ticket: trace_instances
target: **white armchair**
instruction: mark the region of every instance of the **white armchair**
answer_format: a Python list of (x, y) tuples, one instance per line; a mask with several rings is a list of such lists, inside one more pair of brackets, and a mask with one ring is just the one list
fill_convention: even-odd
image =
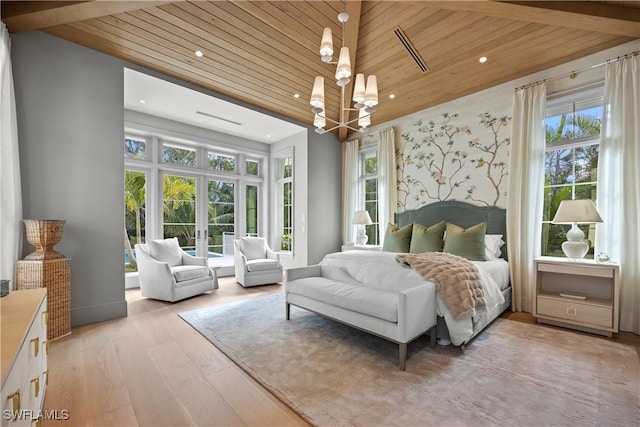
[(280, 259), (280, 254), (273, 251), (269, 248), (265, 239), (260, 237), (244, 237), (234, 240), (234, 260), (236, 281), (244, 287), (269, 284), (283, 281), (283, 269)]
[(146, 244), (135, 244), (141, 295), (144, 297), (173, 302), (197, 295), (218, 288), (217, 274), (208, 266), (207, 259), (203, 257), (196, 257), (188, 254), (179, 247), (177, 238), (160, 240), (151, 240)]

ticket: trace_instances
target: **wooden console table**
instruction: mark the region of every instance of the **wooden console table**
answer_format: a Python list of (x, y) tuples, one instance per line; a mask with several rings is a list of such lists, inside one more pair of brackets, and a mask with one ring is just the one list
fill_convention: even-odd
[(23, 260), (17, 261), (17, 274), (16, 286), (17, 290), (40, 288), (47, 288), (47, 310), (49, 314), (49, 321), (47, 325), (47, 336), (51, 340), (65, 336), (71, 333), (70, 305), (70, 280), (71, 274), (70, 270), (71, 262), (70, 257), (44, 260)]

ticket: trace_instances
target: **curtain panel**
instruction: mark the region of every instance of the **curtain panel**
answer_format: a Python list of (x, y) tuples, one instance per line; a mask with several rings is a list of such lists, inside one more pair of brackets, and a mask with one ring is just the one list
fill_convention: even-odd
[(342, 235), (343, 245), (356, 240), (353, 232), (354, 227), (351, 223), (353, 215), (357, 209), (358, 179), (358, 155), (359, 141), (355, 139), (346, 142), (342, 144), (342, 203), (343, 207), (342, 218)]
[(379, 233), (380, 237), (379, 244), (382, 246), (388, 223), (393, 222), (394, 216), (397, 210), (397, 174), (396, 163), (395, 140), (395, 131), (393, 127), (380, 132), (379, 136), (378, 155), (378, 215)]
[(604, 222), (596, 226), (596, 253), (603, 252), (607, 253), (613, 262), (620, 263), (620, 312), (619, 329), (640, 334), (640, 217), (638, 210), (640, 197), (640, 56), (636, 55), (606, 65), (605, 76), (604, 103), (605, 108), (601, 132), (598, 178), (598, 210)]
[(0, 279), (11, 280), (12, 287), (15, 287), (15, 265), (20, 256), (22, 224), (22, 206), (16, 110), (10, 51), (10, 40), (8, 31), (4, 23), (0, 22), (0, 183), (0, 207)]
[(515, 92), (512, 115), (512, 126), (511, 151), (509, 161), (509, 173), (507, 215), (508, 253), (512, 288), (512, 309), (516, 311), (532, 312), (535, 287), (535, 272), (534, 259), (541, 255), (541, 222), (543, 206), (545, 138), (546, 83), (541, 83)]

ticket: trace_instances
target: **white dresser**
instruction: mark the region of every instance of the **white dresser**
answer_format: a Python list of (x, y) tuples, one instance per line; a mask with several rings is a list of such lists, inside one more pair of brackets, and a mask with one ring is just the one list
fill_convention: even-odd
[(15, 291), (0, 299), (1, 361), (1, 395), (2, 403), (1, 426), (33, 426), (40, 416), (48, 379), (47, 362), (48, 343), (47, 338), (47, 292), (45, 288)]

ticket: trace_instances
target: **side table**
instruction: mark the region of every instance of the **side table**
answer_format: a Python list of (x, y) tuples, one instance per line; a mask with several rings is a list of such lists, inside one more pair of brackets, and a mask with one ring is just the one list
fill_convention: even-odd
[(609, 336), (618, 332), (619, 302), (619, 266), (615, 264), (600, 264), (588, 259), (573, 260), (564, 258), (544, 257), (535, 258), (536, 272), (536, 296), (534, 300), (534, 315), (539, 322), (551, 324)]
[(16, 285), (17, 290), (40, 288), (47, 288), (47, 309), (48, 313), (47, 334), (49, 341), (71, 334), (70, 303), (70, 275), (71, 258), (57, 258), (45, 260), (17, 260)]

